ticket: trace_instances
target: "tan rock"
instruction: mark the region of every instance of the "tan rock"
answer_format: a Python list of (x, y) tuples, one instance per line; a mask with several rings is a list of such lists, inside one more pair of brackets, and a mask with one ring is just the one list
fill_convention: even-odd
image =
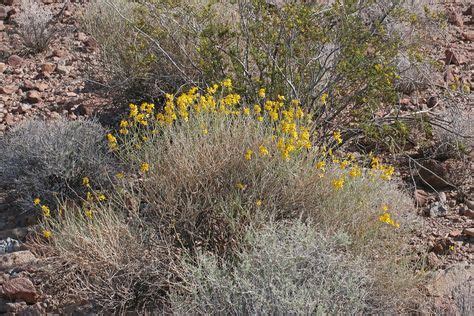
[(35, 90), (31, 90), (30, 92), (29, 90), (26, 96), (28, 101), (32, 103), (38, 103), (42, 101), (42, 100), (41, 96), (39, 92)]
[(467, 31), (463, 33), (462, 34), (463, 38), (467, 41), (469, 41), (473, 42), (474, 40), (474, 31), (470, 30), (471, 31)]
[(1, 63), (0, 61), (0, 73), (3, 73), (6, 69), (7, 67), (5, 63)]
[(466, 228), (463, 230), (463, 234), (466, 236), (470, 237), (474, 237), (474, 227), (470, 227), (472, 228)]
[(45, 63), (41, 65), (41, 70), (43, 74), (48, 74), (53, 73), (56, 67), (54, 64), (50, 63)]
[(14, 93), (17, 89), (18, 88), (12, 85), (7, 85), (5, 86), (1, 86), (0, 89), (0, 94), (10, 95)]
[(27, 250), (23, 251), (19, 251), (0, 255), (0, 271), (3, 270), (7, 270), (12, 268), (16, 266), (26, 265), (27, 264), (35, 262), (36, 260), (35, 256), (30, 252), (30, 251)]

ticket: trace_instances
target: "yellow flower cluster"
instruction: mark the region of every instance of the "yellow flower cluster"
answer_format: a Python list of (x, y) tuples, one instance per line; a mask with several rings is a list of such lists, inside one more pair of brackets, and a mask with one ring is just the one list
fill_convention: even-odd
[(381, 172), (380, 173), (380, 178), (387, 181), (391, 180), (393, 173), (394, 175), (395, 170), (393, 166), (389, 165), (382, 164), (379, 158), (377, 157), (372, 157), (371, 164), (372, 170)]
[(383, 214), (379, 216), (379, 221), (385, 223), (394, 227), (399, 228), (400, 226), (400, 224), (391, 218), (391, 214), (388, 212), (389, 208), (388, 205), (384, 205), (383, 204), (382, 209), (384, 212)]
[(93, 219), (93, 211), (94, 203), (97, 202), (103, 202), (107, 200), (107, 198), (104, 193), (97, 192), (93, 190), (90, 184), (90, 180), (87, 176), (82, 179), (82, 184), (88, 189), (85, 199), (82, 204), (82, 208), (86, 217), (90, 219)]

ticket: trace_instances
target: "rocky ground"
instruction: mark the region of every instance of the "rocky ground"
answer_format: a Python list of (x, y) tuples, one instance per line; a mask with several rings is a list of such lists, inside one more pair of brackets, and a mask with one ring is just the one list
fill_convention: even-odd
[[(67, 1), (58, 3), (53, 0), (42, 0), (56, 15), (57, 33), (45, 53), (33, 55), (23, 51), (19, 37), (15, 32), (15, 17), (20, 9), (17, 0), (0, 0), (0, 134), (23, 120), (33, 117), (52, 119), (63, 117), (74, 119), (84, 116), (91, 117), (102, 111), (111, 101), (100, 84), (89, 75), (99, 66), (97, 42), (79, 29), (78, 16), (82, 3)], [(401, 174), (411, 186), (418, 209), (419, 228), (414, 234), (411, 246), (427, 264), (427, 268), (433, 276), (433, 280), (425, 289), (435, 303), (435, 309), (427, 312), (460, 315), (474, 314), (473, 292), (474, 278), (474, 197), (472, 177), (474, 166), (474, 153), (471, 142), (470, 154), (463, 158), (440, 159), (420, 154), (420, 150), (415, 150), (402, 159), (405, 166), (412, 165), (412, 169), (404, 168)], [(426, 91), (406, 96), (400, 100), (400, 105), (411, 111), (443, 112), (453, 106), (459, 107), (468, 122), (472, 116), (473, 95), (448, 93), (454, 84), (468, 87), (473, 91), (474, 61), (474, 6), (467, 1), (455, 1), (442, 5), (449, 19), (448, 33), (433, 44), (432, 53), (436, 59), (443, 62), (443, 71), (433, 74), (434, 86)], [(21, 214), (10, 208), (4, 195), (0, 190), (0, 313), (41, 314), (50, 309), (54, 300), (41, 291), (41, 280), (36, 257), (24, 243), (34, 230), (35, 218), (28, 214)], [(435, 176), (424, 168), (435, 171)]]

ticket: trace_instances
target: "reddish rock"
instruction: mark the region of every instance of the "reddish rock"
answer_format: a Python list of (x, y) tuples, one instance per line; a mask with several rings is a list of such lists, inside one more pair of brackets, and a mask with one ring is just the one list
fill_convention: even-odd
[(41, 65), (41, 70), (43, 74), (48, 74), (53, 73), (56, 67), (54, 64), (50, 63), (45, 63)]
[(37, 90), (42, 92), (48, 89), (48, 84), (42, 82), (38, 82), (40, 83), (35, 84), (35, 89), (37, 89)]
[(456, 229), (456, 230), (451, 231), (449, 234), (449, 236), (454, 238), (458, 237), (462, 234), (461, 230)]
[(452, 64), (456, 65), (460, 65), (461, 61), (459, 55), (452, 50), (450, 49), (446, 49), (445, 54), (445, 61), (446, 65)]
[(451, 8), (448, 12), (447, 12), (449, 24), (450, 23), (462, 28), (463, 26), (463, 20), (461, 14)]
[(29, 278), (20, 277), (18, 278), (14, 278), (7, 281), (3, 284), (2, 289), (2, 296), (11, 300), (19, 300), (24, 301), (28, 303), (35, 303), (37, 299), (38, 294), (34, 285)]
[(3, 0), (3, 4), (9, 6), (16, 4), (20, 1), (16, 0)]
[(5, 86), (1, 86), (0, 89), (0, 94), (10, 95), (14, 93), (17, 89), (18, 88), (12, 85), (7, 85)]
[(451, 68), (448, 68), (445, 73), (444, 76), (444, 78), (445, 82), (450, 83), (455, 81), (455, 78)]
[(474, 227), (470, 227), (472, 228), (467, 228), (463, 230), (463, 234), (466, 236), (470, 237), (474, 237)]
[(38, 91), (34, 90), (31, 90), (30, 92), (29, 90), (26, 96), (28, 101), (32, 103), (37, 103), (42, 101), (41, 96)]
[(24, 80), (23, 85), (23, 89), (26, 90), (31, 90), (35, 88), (34, 83), (32, 81), (28, 80)]
[(98, 48), (98, 44), (96, 40), (91, 37), (86, 40), (85, 39), (84, 45), (89, 48), (93, 50), (97, 48)]
[(474, 31), (467, 31), (463, 33), (462, 34), (463, 38), (467, 41), (469, 41), (473, 42), (474, 40)]
[(23, 63), (23, 59), (17, 55), (12, 55), (8, 58), (7, 63), (12, 67), (18, 67), (22, 65)]

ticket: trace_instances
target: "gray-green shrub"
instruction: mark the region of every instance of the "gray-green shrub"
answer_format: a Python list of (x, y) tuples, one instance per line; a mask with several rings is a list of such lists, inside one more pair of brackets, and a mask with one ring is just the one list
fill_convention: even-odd
[(35, 120), (25, 122), (5, 134), (0, 140), (0, 185), (13, 194), (22, 208), (30, 210), (33, 206), (33, 199), (37, 197), (41, 199), (43, 203), (51, 206), (56, 204), (58, 198), (77, 197), (76, 193), (81, 192), (82, 178), (88, 176), (97, 184), (105, 183), (107, 172), (111, 167), (111, 158), (108, 154), (104, 128), (96, 122), (84, 120), (68, 121), (62, 119), (50, 122)]
[(172, 310), (179, 314), (207, 314), (214, 315), (224, 313), (232, 315), (287, 314), (312, 314), (319, 315), (336, 314), (353, 315), (374, 311), (369, 300), (378, 294), (373, 292), (371, 274), (367, 262), (348, 253), (346, 246), (350, 242), (347, 235), (339, 234), (329, 237), (325, 234), (319, 233), (313, 225), (304, 224), (298, 220), (293, 223), (270, 224), (261, 230), (253, 230), (248, 237), (248, 248), (239, 253), (234, 264), (227, 262), (222, 263), (214, 254), (201, 254), (192, 262), (184, 262), (183, 287), (182, 291), (173, 293), (171, 297)]

